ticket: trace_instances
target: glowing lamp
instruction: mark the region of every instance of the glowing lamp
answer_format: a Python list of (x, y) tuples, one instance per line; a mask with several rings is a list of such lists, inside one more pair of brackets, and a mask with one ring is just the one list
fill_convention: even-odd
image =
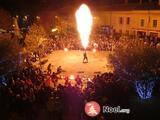
[(54, 28), (50, 31), (55, 32), (59, 29), (55, 28)]
[(68, 48), (64, 48), (64, 51), (67, 52), (68, 52)]
[(71, 80), (75, 80), (75, 76), (74, 75), (70, 75), (69, 78)]
[(95, 47), (92, 51), (94, 54), (96, 51)]

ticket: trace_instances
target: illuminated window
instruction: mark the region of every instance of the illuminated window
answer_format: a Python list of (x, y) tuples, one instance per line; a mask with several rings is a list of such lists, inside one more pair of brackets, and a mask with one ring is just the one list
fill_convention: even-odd
[(127, 17), (126, 22), (127, 25), (131, 24), (130, 23), (130, 17)]
[(123, 24), (123, 18), (121, 16), (119, 19), (119, 24)]
[(153, 20), (153, 27), (157, 27), (157, 20)]
[(144, 19), (141, 19), (140, 23), (141, 27), (144, 27)]

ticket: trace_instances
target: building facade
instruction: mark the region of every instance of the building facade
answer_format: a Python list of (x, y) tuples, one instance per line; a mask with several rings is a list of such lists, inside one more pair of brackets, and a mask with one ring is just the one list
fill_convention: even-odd
[(109, 26), (114, 28), (116, 32), (120, 32), (124, 34), (137, 35), (145, 35), (149, 36), (160, 37), (160, 10), (127, 10), (125, 11), (104, 11), (97, 14), (98, 18), (99, 16), (100, 22), (99, 20), (99, 25), (104, 25)]
[[(116, 32), (120, 32), (120, 33), (138, 36), (148, 36), (159, 37), (160, 39), (160, 0), (159, 0), (155, 3), (150, 2), (153, 0), (149, 0), (149, 3), (144, 3), (143, 4), (141, 0), (138, 1), (140, 2), (135, 4), (129, 3), (128, 4), (128, 0), (124, 0), (124, 4), (103, 6), (97, 6), (91, 7), (91, 11), (94, 17), (94, 22), (93, 27), (100, 26), (107, 26), (113, 28)], [(53, 21), (50, 24), (47, 20), (47, 24), (51, 25), (53, 23), (55, 24), (51, 26), (61, 26), (62, 28), (66, 28), (70, 26), (73, 28), (76, 28), (75, 13), (78, 7), (69, 6), (62, 9), (55, 11), (54, 12), (49, 14), (48, 16), (53, 17), (49, 20)], [(44, 15), (46, 19), (46, 13)], [(46, 21), (46, 20), (47, 19), (43, 20)], [(57, 17), (54, 16), (59, 16)]]
[(133, 4), (134, 3), (129, 3), (128, 0), (124, 0), (124, 4), (122, 4), (110, 6), (101, 7), (100, 10), (96, 10), (95, 15), (98, 19), (99, 21), (96, 21), (96, 23), (98, 22), (99, 25), (104, 26), (109, 26), (113, 28), (116, 32), (119, 32), (124, 34), (144, 36), (148, 36), (159, 37), (160, 39), (160, 0), (157, 0), (157, 2), (151, 1), (153, 0), (148, 0), (148, 2), (147, 3), (143, 3), (142, 0), (139, 0), (139, 3)]

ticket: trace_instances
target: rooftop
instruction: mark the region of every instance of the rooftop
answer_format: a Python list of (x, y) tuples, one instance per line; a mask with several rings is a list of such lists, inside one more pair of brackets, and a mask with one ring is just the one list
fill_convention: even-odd
[(137, 4), (131, 3), (133, 4), (119, 4), (111, 5), (103, 6), (99, 6), (95, 7), (95, 10), (106, 11), (104, 10), (111, 11), (121, 11), (136, 10), (160, 10), (160, 5), (159, 5), (155, 3), (151, 3), (141, 4)]

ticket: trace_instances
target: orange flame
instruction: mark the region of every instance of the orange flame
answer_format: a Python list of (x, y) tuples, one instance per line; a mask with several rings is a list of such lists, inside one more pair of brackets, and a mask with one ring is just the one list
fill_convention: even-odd
[(83, 47), (86, 49), (89, 43), (89, 37), (91, 32), (93, 20), (93, 18), (90, 10), (86, 4), (82, 4), (78, 10), (76, 12), (75, 17), (76, 15), (77, 29), (78, 31), (80, 36)]

